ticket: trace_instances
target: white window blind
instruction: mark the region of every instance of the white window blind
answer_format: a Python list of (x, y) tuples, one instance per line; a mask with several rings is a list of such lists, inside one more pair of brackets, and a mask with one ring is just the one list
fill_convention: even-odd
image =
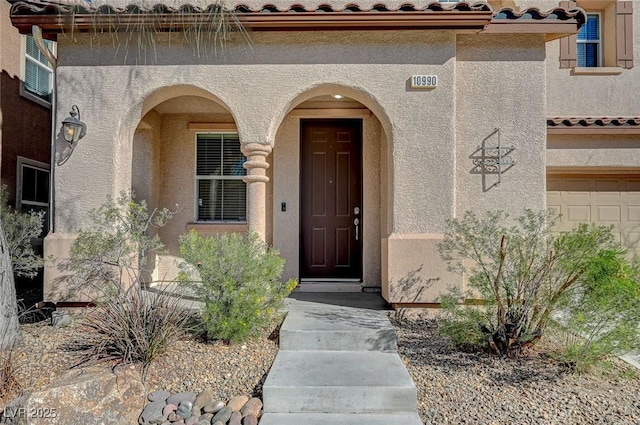
[[(39, 97), (49, 102), (52, 89), (52, 77), (53, 71), (47, 60), (37, 47), (32, 36), (26, 36), (25, 64), (25, 78), (24, 85), (25, 89)], [(53, 42), (45, 39), (45, 44), (51, 49)]]
[(246, 185), (242, 180), (246, 173), (243, 164), (246, 160), (240, 149), (240, 142), (237, 134), (229, 133), (222, 134), (198, 134), (196, 145), (196, 179), (197, 221), (223, 221), (246, 222)]
[(577, 67), (597, 67), (601, 66), (601, 35), (600, 14), (587, 14), (587, 22), (582, 26), (577, 35)]

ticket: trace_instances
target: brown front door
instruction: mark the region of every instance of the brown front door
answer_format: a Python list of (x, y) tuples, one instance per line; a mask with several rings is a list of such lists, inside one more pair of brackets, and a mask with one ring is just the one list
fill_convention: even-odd
[(301, 121), (301, 239), (300, 270), (301, 278), (361, 279), (362, 271), (362, 228), (361, 159), (362, 121), (351, 119), (310, 119)]

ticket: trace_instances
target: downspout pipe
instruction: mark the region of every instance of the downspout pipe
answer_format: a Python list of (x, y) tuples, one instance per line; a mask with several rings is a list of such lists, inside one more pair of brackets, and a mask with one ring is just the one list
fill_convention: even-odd
[(49, 194), (49, 212), (48, 223), (49, 233), (53, 233), (55, 229), (55, 155), (57, 119), (56, 97), (57, 91), (57, 58), (47, 47), (42, 36), (42, 31), (40, 27), (33, 25), (31, 28), (34, 41), (39, 50), (47, 59), (51, 65), (53, 71), (52, 80), (51, 107), (51, 131), (50, 154), (50, 171)]

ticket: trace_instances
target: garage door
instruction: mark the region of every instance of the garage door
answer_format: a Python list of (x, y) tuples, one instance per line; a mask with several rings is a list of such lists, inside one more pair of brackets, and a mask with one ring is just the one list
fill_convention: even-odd
[(550, 175), (547, 179), (547, 203), (548, 207), (562, 214), (557, 229), (561, 231), (569, 230), (581, 222), (587, 222), (613, 226), (613, 232), (620, 243), (633, 254), (640, 254), (640, 175), (627, 176)]

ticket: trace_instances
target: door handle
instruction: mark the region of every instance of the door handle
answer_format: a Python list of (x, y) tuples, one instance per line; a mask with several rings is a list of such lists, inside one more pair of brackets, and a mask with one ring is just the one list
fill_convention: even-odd
[(355, 239), (358, 240), (359, 240), (359, 219), (357, 218), (354, 219), (355, 231)]

